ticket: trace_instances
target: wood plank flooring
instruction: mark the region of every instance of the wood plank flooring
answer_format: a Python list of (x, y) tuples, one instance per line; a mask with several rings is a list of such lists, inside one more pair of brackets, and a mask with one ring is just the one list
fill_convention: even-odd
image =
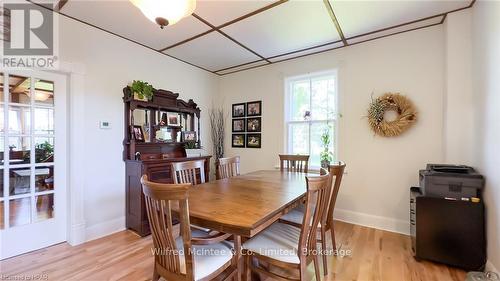
[[(13, 276), (40, 275), (47, 278), (41, 280), (87, 280), (91, 281), (110, 280), (127, 280), (135, 281), (151, 279), (153, 259), (150, 249), (152, 244), (151, 237), (141, 238), (129, 231), (123, 231), (118, 233), (74, 247), (65, 243), (57, 245), (0, 262), (0, 276), (6, 277)], [(341, 222), (336, 223), (336, 232), (338, 244), (344, 250), (352, 250), (352, 255), (343, 257), (329, 257), (329, 275), (321, 280), (378, 280), (401, 281), (406, 280), (445, 281), (449, 280), (460, 281), (465, 280), (465, 271), (430, 262), (416, 262), (411, 255), (410, 238), (407, 236)], [(314, 280), (312, 264), (309, 269), (311, 280)]]

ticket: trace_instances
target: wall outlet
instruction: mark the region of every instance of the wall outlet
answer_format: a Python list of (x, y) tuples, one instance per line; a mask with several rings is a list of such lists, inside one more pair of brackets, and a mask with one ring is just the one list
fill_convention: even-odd
[(111, 123), (108, 121), (100, 121), (99, 124), (99, 128), (102, 129), (111, 129)]

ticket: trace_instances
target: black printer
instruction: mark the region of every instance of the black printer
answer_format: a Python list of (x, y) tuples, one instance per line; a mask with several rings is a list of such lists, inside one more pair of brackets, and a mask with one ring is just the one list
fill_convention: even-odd
[(426, 170), (419, 170), (420, 187), (421, 192), (424, 196), (444, 198), (453, 198), (457, 199), (474, 197), (481, 198), (481, 194), (484, 184), (484, 178), (471, 167), (463, 165), (433, 164), (427, 164)]
[(417, 260), (424, 259), (447, 264), (469, 270), (482, 270), (486, 262), (486, 244), (484, 206), (481, 195), (484, 184), (484, 178), (471, 167), (459, 165), (428, 164), (425, 170), (419, 170), (420, 187), (412, 187), (410, 191), (410, 229), (413, 255)]

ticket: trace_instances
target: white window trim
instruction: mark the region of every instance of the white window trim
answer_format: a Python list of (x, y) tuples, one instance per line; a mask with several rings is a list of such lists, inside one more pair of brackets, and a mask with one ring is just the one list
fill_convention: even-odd
[[(335, 107), (335, 114), (333, 119), (322, 120), (318, 120), (306, 121), (311, 123), (318, 122), (323, 122), (327, 121), (332, 123), (334, 127), (334, 141), (333, 145), (334, 151), (334, 161), (338, 160), (339, 156), (338, 144), (339, 136), (339, 122), (340, 114), (339, 110), (340, 96), (338, 90), (339, 89), (338, 84), (339, 79), (338, 76), (338, 70), (336, 69), (329, 70), (309, 73), (300, 75), (287, 77), (284, 79), (285, 99), (284, 118), (285, 130), (284, 145), (285, 149), (285, 153), (289, 153), (291, 146), (289, 136), (289, 124), (294, 123), (304, 123), (304, 121), (291, 121), (290, 114), (291, 88), (291, 82), (307, 79), (313, 79), (319, 77), (326, 76), (330, 75), (334, 77), (335, 81), (335, 96), (336, 100)], [(310, 165), (309, 168), (310, 171), (318, 171), (322, 167), (318, 166)]]

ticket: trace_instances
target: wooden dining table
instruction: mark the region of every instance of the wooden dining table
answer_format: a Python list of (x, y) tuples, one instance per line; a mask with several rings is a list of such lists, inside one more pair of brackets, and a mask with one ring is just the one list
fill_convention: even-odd
[[(213, 181), (193, 186), (189, 192), (189, 211), (191, 224), (234, 235), (234, 244), (237, 260), (240, 260), (241, 237), (251, 238), (270, 225), (299, 204), (306, 194), (306, 176), (313, 176), (314, 174), (283, 172), (279, 170), (262, 170), (230, 178)], [(241, 277), (241, 265), (239, 271)]]

